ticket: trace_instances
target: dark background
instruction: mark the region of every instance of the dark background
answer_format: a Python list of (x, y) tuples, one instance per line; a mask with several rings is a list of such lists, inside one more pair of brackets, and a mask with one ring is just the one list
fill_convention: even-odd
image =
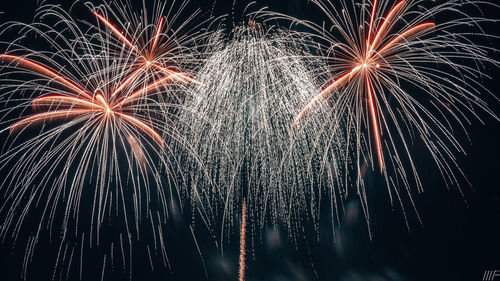
[[(484, 270), (500, 269), (500, 221), (499, 146), (500, 128), (499, 123), (484, 115), (485, 125), (476, 120), (468, 127), (470, 146), (463, 132), (458, 135), (467, 150), (467, 156), (458, 155), (458, 161), (474, 187), (464, 186), (464, 196), (455, 188), (447, 189), (429, 157), (423, 153), (416, 153), (415, 157), (422, 176), (425, 192), (414, 196), (422, 224), (417, 221), (414, 212), (409, 210), (410, 226), (408, 230), (400, 208), (390, 206), (385, 186), (376, 178), (369, 187), (371, 191), (372, 239), (369, 234), (358, 204), (353, 200), (347, 204), (347, 216), (343, 227), (337, 230), (335, 243), (331, 236), (331, 230), (320, 229), (319, 241), (308, 238), (296, 243), (287, 240), (286, 235), (279, 230), (264, 230), (262, 239), (256, 238), (248, 256), (247, 280), (457, 280), (482, 280)], [(204, 280), (208, 273), (208, 280), (237, 280), (238, 238), (236, 229), (230, 243), (226, 242), (224, 256), (201, 227), (196, 230), (201, 252), (200, 257), (186, 223), (173, 225), (167, 247), (170, 254), (171, 269), (157, 268), (151, 273), (147, 263), (137, 262), (133, 280)], [(24, 252), (10, 244), (7, 238), (0, 248), (0, 280), (19, 280)], [(258, 0), (254, 7), (269, 6), (270, 10), (286, 13), (292, 16), (314, 20), (318, 15), (307, 0)], [(51, 280), (55, 260), (56, 246), (49, 243), (40, 247), (33, 264), (29, 268), (27, 280)], [(0, 22), (11, 20), (27, 22), (32, 21), (36, 5), (35, 1), (18, 0), (0, 5)], [(200, 7), (216, 15), (231, 14), (233, 0), (218, 0), (212, 11), (212, 1), (199, 0), (190, 2), (192, 7)], [(492, 78), (483, 82), (495, 95), (499, 89), (500, 71), (494, 67), (486, 66)], [(246, 19), (238, 15), (246, 4), (245, 0), (237, 0), (235, 22), (242, 22)], [(100, 267), (96, 267), (95, 274), (85, 274), (84, 280), (95, 280), (101, 278)], [(129, 275), (111, 274), (105, 276), (104, 280), (127, 280)], [(499, 24), (486, 26), (486, 33), (498, 35)], [(500, 112), (498, 103), (492, 98), (487, 99), (496, 113)], [(498, 11), (486, 10), (486, 16), (498, 19)], [(77, 269), (70, 271), (69, 280), (78, 280), (78, 274)], [(86, 15), (86, 10), (76, 10), (77, 16)], [(491, 53), (497, 60), (500, 55)]]

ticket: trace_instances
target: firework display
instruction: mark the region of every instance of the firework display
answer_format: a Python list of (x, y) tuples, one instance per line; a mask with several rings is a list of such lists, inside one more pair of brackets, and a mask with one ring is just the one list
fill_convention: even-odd
[(486, 69), (497, 68), (498, 62), (491, 54), (498, 36), (486, 33), (482, 26), (498, 22), (482, 14), (483, 9), (499, 9), (495, 3), (469, 0), (430, 1), (426, 0), (312, 0), (309, 8), (321, 13), (317, 19), (299, 18), (263, 9), (253, 13), (245, 12), (243, 23), (226, 25), (218, 18), (191, 7), (189, 1), (143, 1), (138, 7), (130, 1), (104, 1), (75, 3), (84, 13), (82, 20), (60, 5), (40, 4), (33, 23), (8, 22), (0, 28), (0, 134), (4, 141), (0, 157), (1, 184), (0, 237), (24, 253), (21, 277), (29, 280), (29, 269), (42, 241), (56, 245), (52, 279), (105, 279), (111, 271), (122, 271), (127, 279), (133, 279), (137, 262), (153, 271), (160, 266), (172, 270), (167, 240), (169, 227), (186, 225), (207, 272), (195, 232), (203, 232), (223, 255), (231, 237), (239, 237), (239, 263), (233, 273), (242, 281), (250, 274), (247, 265), (256, 256), (252, 250), (268, 229), (283, 230), (296, 247), (311, 233), (319, 242), (323, 228), (336, 240), (338, 227), (350, 218), (353, 197), (359, 204), (370, 240), (372, 236), (370, 189), (378, 179), (385, 184), (390, 204), (399, 204), (408, 228), (407, 206), (411, 206), (420, 221), (414, 196), (425, 189), (417, 152), (427, 152), (446, 186), (455, 186), (462, 193), (463, 183), (470, 183), (457, 155), (466, 154), (457, 130), (465, 134), (472, 121), (500, 120), (489, 100), (498, 103), (495, 93), (482, 83), (490, 77)]

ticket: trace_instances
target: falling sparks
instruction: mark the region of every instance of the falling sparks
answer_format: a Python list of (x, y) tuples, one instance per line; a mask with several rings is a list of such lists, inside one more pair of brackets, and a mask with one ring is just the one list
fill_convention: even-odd
[[(268, 225), (282, 225), (290, 229), (289, 236), (297, 236), (301, 231), (299, 220), (305, 215), (316, 221), (319, 215), (318, 210), (320, 193), (327, 192), (340, 203), (344, 195), (341, 178), (336, 176), (340, 171), (343, 161), (336, 156), (342, 142), (338, 135), (327, 134), (324, 126), (331, 113), (322, 107), (316, 108), (310, 122), (302, 128), (309, 134), (294, 134), (289, 123), (301, 106), (311, 98), (319, 88), (312, 79), (315, 66), (319, 66), (317, 60), (308, 60), (310, 56), (300, 38), (285, 30), (268, 29), (264, 25), (256, 29), (254, 24), (249, 26), (240, 26), (231, 31), (232, 40), (227, 43), (215, 37), (214, 48), (197, 77), (202, 84), (193, 87), (185, 104), (185, 110), (179, 116), (180, 124), (188, 124), (181, 130), (199, 157), (196, 162), (187, 160), (185, 170), (189, 172), (189, 187), (193, 197), (202, 202), (201, 214), (205, 217), (204, 222), (219, 235), (221, 243), (229, 235), (244, 197), (248, 208), (252, 210), (252, 220), (248, 222), (248, 228), (260, 232)], [(315, 159), (328, 159), (324, 165), (316, 165)], [(332, 213), (339, 211), (332, 202)]]

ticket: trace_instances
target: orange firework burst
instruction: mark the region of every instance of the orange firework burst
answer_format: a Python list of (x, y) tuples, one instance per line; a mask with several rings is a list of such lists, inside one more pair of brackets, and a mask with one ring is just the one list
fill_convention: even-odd
[[(130, 169), (128, 173), (132, 173), (134, 165), (130, 160), (135, 159), (140, 177), (146, 177), (149, 172), (158, 175), (159, 171), (156, 167), (150, 150), (165, 149), (164, 141), (158, 130), (163, 133), (159, 111), (153, 97), (167, 80), (173, 80), (174, 74), (149, 84), (145, 87), (134, 88), (141, 84), (130, 84), (131, 79), (124, 74), (113, 73), (124, 78), (115, 80), (114, 84), (103, 80), (103, 87), (90, 89), (81, 85), (89, 84), (69, 78), (42, 64), (24, 57), (7, 54), (0, 54), (0, 62), (10, 68), (40, 77), (47, 84), (40, 86), (32, 86), (34, 92), (41, 92), (40, 96), (31, 100), (32, 109), (35, 113), (19, 120), (10, 126), (10, 133), (19, 135), (35, 125), (42, 125), (40, 134), (11, 148), (3, 160), (3, 166), (16, 159), (9, 174), (13, 178), (24, 179), (9, 188), (16, 190), (7, 201), (13, 204), (20, 204), (21, 195), (29, 190), (30, 186), (41, 177), (40, 185), (56, 188), (63, 188), (70, 181), (70, 198), (79, 194), (89, 173), (93, 174), (93, 167), (97, 168), (99, 196), (95, 197), (94, 206), (101, 216), (106, 208), (107, 186), (114, 181), (119, 185), (120, 179), (119, 167), (124, 166), (118, 161), (117, 151), (120, 146), (129, 147), (133, 155), (127, 156)], [(49, 183), (58, 165), (63, 165), (61, 176), (56, 182)], [(8, 217), (10, 221), (16, 213), (16, 208), (11, 208)], [(60, 138), (72, 129), (73, 133), (65, 139)], [(48, 131), (44, 130), (45, 124), (54, 123)], [(82, 157), (77, 166), (73, 160), (79, 156)], [(76, 165), (77, 172), (70, 177), (70, 172)], [(73, 197), (68, 203), (80, 205)], [(24, 171), (29, 167), (34, 170), (27, 175)], [(23, 208), (29, 209), (30, 203)], [(138, 181), (133, 184), (142, 185)], [(43, 170), (48, 174), (42, 175)], [(18, 107), (25, 107), (24, 103)], [(57, 208), (57, 203), (52, 208)]]
[[(9, 124), (0, 131), (8, 133), (5, 149), (0, 160), (0, 168), (7, 173), (0, 186), (6, 195), (0, 207), (0, 214), (4, 215), (0, 236), (12, 235), (17, 240), (28, 216), (36, 217), (40, 223), (29, 236), (24, 271), (45, 228), (51, 231), (60, 230), (60, 249), (71, 246), (73, 251), (83, 245), (93, 246), (100, 243), (102, 232), (108, 233), (110, 252), (104, 254), (104, 263), (114, 260), (115, 245), (120, 245), (124, 271), (126, 251), (130, 256), (129, 273), (131, 269), (133, 241), (140, 235), (147, 245), (147, 251), (153, 268), (152, 254), (160, 256), (164, 265), (168, 264), (162, 227), (171, 210), (167, 206), (167, 198), (173, 202), (175, 195), (179, 195), (173, 170), (178, 163), (165, 140), (185, 145), (182, 137), (174, 130), (171, 121), (173, 111), (181, 109), (182, 105), (172, 101), (179, 90), (168, 86), (178, 83), (195, 82), (191, 77), (163, 65), (168, 55), (162, 53), (167, 48), (166, 44), (176, 45), (175, 39), (161, 44), (163, 20), (161, 20), (153, 42), (145, 54), (124, 37), (119, 39), (129, 43), (130, 50), (117, 50), (117, 45), (110, 43), (109, 38), (120, 33), (115, 29), (106, 33), (101, 30), (90, 29), (87, 33), (82, 32), (79, 25), (57, 6), (46, 5), (38, 13), (51, 23), (13, 24), (22, 30), (22, 38), (40, 37), (48, 46), (49, 51), (35, 51), (16, 42), (8, 45), (6, 53), (0, 54), (0, 101), (3, 105), (1, 125)], [(152, 65), (139, 63), (146, 53)], [(146, 231), (140, 229), (141, 224), (149, 224)], [(150, 241), (156, 251), (149, 250)]]
[[(188, 1), (182, 2), (179, 8), (168, 7), (168, 12), (166, 16), (162, 16), (167, 8), (166, 2), (162, 3), (154, 1), (153, 8), (153, 18), (151, 24), (145, 16), (142, 21), (137, 21), (136, 13), (132, 11), (132, 7), (127, 5), (121, 6), (115, 3), (111, 6), (107, 4), (95, 8), (91, 7), (94, 15), (105, 27), (98, 29), (112, 43), (115, 53), (126, 53), (126, 63), (122, 66), (136, 70), (129, 78), (133, 80), (143, 76), (152, 76), (156, 79), (162, 76), (169, 76), (174, 75), (175, 81), (186, 83), (200, 83), (187, 74), (175, 70), (180, 62), (180, 58), (186, 60), (186, 46), (200, 39), (207, 34), (200, 32), (200, 23), (189, 27), (191, 22), (199, 16), (199, 11), (196, 11), (180, 25), (179, 29), (174, 29), (174, 24), (187, 5)], [(117, 25), (131, 31), (126, 32), (112, 23), (106, 15), (109, 11), (117, 20), (124, 18), (124, 22)], [(141, 12), (147, 14), (147, 8), (144, 6)], [(106, 31), (110, 31), (109, 35)]]
[(300, 120), (305, 117), (312, 107), (316, 106), (322, 99), (327, 99), (341, 87), (352, 79), (360, 78), (364, 80), (364, 84), (362, 89), (367, 95), (368, 101), (368, 105), (376, 147), (377, 157), (381, 174), (383, 171), (383, 156), (380, 132), (380, 129), (374, 97), (373, 79), (378, 79), (377, 71), (391, 70), (391, 58), (397, 54), (398, 50), (398, 43), (410, 40), (418, 35), (422, 35), (434, 29), (435, 24), (431, 22), (427, 23), (422, 23), (415, 26), (405, 26), (405, 30), (392, 37), (385, 45), (380, 45), (392, 34), (389, 32), (394, 24), (395, 18), (407, 1), (403, 0), (393, 7), (381, 22), (378, 28), (372, 37), (373, 24), (377, 9), (377, 0), (375, 0), (373, 4), (366, 40), (361, 40), (360, 48), (354, 49), (359, 52), (351, 53), (355, 66), (350, 70), (332, 83), (305, 106), (294, 120), (292, 125), (294, 128)]
[[(478, 81), (488, 76), (483, 73), (482, 66), (486, 63), (498, 64), (487, 54), (495, 48), (474, 44), (474, 37), (487, 38), (491, 36), (481, 32), (481, 25), (492, 20), (462, 13), (468, 6), (478, 8), (473, 1), (448, 1), (438, 4), (423, 0), (404, 0), (397, 2), (386, 0), (363, 1), (359, 3), (344, 1), (335, 4), (329, 1), (312, 0), (332, 23), (331, 30), (309, 21), (292, 20), (313, 30), (308, 35), (316, 42), (319, 52), (332, 63), (332, 69), (336, 78), (297, 113), (291, 127), (296, 130), (310, 112), (326, 100), (336, 114), (332, 121), (338, 123), (333, 132), (342, 134), (344, 128), (347, 132), (348, 148), (346, 154), (353, 153), (352, 162), (358, 171), (356, 181), (357, 186), (363, 186), (362, 166), (370, 162), (372, 167), (378, 166), (387, 183), (392, 201), (393, 192), (402, 204), (400, 186), (404, 187), (412, 203), (410, 187), (416, 185), (421, 192), (422, 186), (412, 154), (411, 148), (414, 136), (418, 136), (432, 157), (446, 183), (458, 184), (457, 175), (465, 177), (456, 160), (455, 154), (464, 152), (453, 131), (453, 122), (462, 128), (470, 121), (466, 114), (478, 117), (476, 112), (478, 108), (498, 120), (496, 115), (479, 96), (490, 92)], [(364, 189), (360, 188), (358, 194), (365, 197)], [(497, 8), (495, 4), (482, 3)]]
[(27, 117), (17, 122), (11, 126), (11, 131), (20, 130), (25, 127), (35, 123), (39, 123), (56, 119), (78, 118), (82, 121), (91, 120), (97, 127), (112, 124), (116, 124), (127, 123), (131, 128), (135, 128), (149, 136), (158, 143), (160, 147), (164, 148), (162, 137), (149, 125), (141, 120), (132, 113), (128, 113), (128, 111), (133, 111), (133, 105), (142, 97), (153, 91), (159, 84), (172, 79), (173, 74), (161, 80), (155, 82), (144, 88), (139, 89), (131, 94), (124, 96), (118, 89), (125, 89), (131, 81), (130, 77), (113, 90), (109, 92), (92, 94), (93, 91), (87, 91), (77, 86), (76, 83), (72, 82), (58, 74), (54, 71), (40, 64), (18, 56), (4, 54), (0, 54), (0, 61), (3, 63), (14, 63), (19, 67), (24, 67), (50, 79), (54, 79), (71, 90), (69, 94), (61, 95), (47, 95), (34, 99), (32, 103), (34, 108), (48, 107), (48, 111)]

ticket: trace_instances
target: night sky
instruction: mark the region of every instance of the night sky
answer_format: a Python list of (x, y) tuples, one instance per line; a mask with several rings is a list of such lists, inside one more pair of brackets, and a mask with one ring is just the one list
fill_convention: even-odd
[[(485, 270), (500, 269), (500, 186), (499, 182), (500, 134), (500, 123), (484, 113), (479, 113), (485, 124), (473, 119), (467, 127), (471, 144), (462, 130), (457, 130), (457, 137), (465, 147), (467, 155), (457, 155), (458, 162), (468, 177), (472, 187), (462, 180), (464, 196), (454, 187), (447, 189), (429, 155), (419, 152), (422, 146), (417, 143), (412, 149), (422, 180), (425, 192), (414, 196), (416, 207), (421, 219), (421, 224), (411, 207), (408, 212), (409, 229), (399, 206), (391, 206), (383, 179), (374, 174), (368, 185), (372, 235), (371, 239), (359, 204), (355, 198), (349, 199), (345, 207), (346, 213), (342, 227), (336, 230), (337, 236), (334, 241), (329, 224), (321, 225), (319, 234), (306, 230), (306, 234), (297, 241), (290, 241), (282, 229), (264, 229), (261, 234), (249, 234), (253, 239), (248, 250), (246, 280), (327, 280), (358, 281), (477, 280), (482, 280)], [(198, 251), (189, 227), (190, 216), (177, 218), (168, 225), (167, 249), (171, 268), (155, 267), (152, 272), (148, 260), (137, 258), (133, 270), (132, 280), (208, 280), (233, 280), (237, 280), (238, 266), (238, 229), (233, 230), (234, 235), (224, 242), (224, 253), (222, 257), (218, 238), (211, 237), (203, 227), (197, 227), (194, 232), (201, 254)], [(28, 269), (27, 280), (79, 280), (79, 268), (75, 266), (62, 274), (52, 275), (57, 255), (57, 242), (40, 241), (36, 256)], [(12, 245), (12, 240), (6, 238), (0, 245), (0, 280), (20, 280), (24, 253), (24, 244)], [(295, 17), (316, 20), (320, 17), (316, 9), (306, 0), (256, 0), (255, 9), (266, 6), (271, 10), (288, 14)], [(0, 5), (0, 24), (12, 20), (26, 22), (32, 21), (37, 0), (16, 0)], [(233, 0), (217, 0), (215, 6), (208, 0), (192, 0), (189, 7), (199, 7), (206, 11), (204, 16), (208, 16), (213, 6), (213, 15), (231, 14)], [(83, 280), (101, 280), (102, 257), (85, 256), (88, 260)], [(500, 89), (500, 69), (488, 64), (485, 70), (492, 77), (481, 82), (497, 96)], [(129, 276), (118, 267), (105, 275), (104, 280), (128, 280)], [(240, 15), (247, 1), (237, 0), (235, 23), (246, 22), (246, 17)], [(494, 113), (500, 114), (500, 103), (493, 98), (484, 95)], [(485, 32), (499, 37), (500, 23), (485, 26)], [(486, 10), (484, 16), (498, 19), (500, 10)], [(84, 9), (73, 11), (75, 17), (91, 18)], [(492, 58), (500, 59), (499, 53), (491, 53)], [(498, 41), (486, 43), (498, 47)], [(28, 224), (37, 222), (27, 219)]]

